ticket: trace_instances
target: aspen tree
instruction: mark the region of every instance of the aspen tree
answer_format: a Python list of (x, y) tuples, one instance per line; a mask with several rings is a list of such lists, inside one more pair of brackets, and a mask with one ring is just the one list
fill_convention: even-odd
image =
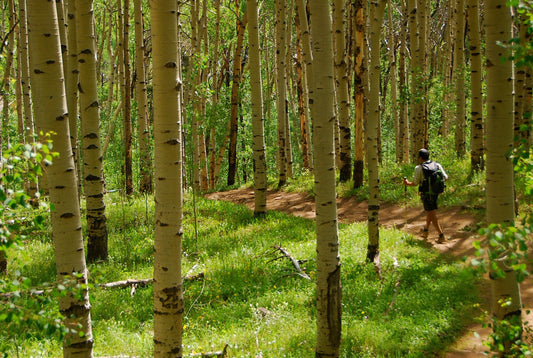
[(346, 60), (345, 45), (345, 0), (335, 0), (335, 7), (334, 11), (335, 23), (335, 42), (336, 46), (335, 61), (335, 65), (337, 84), (337, 99), (339, 111), (338, 114), (340, 145), (340, 182), (347, 182), (351, 177), (352, 171), (351, 160), (351, 140), (350, 107), (348, 84), (348, 76)]
[(144, 29), (142, 7), (142, 0), (134, 0), (135, 31), (136, 53), (136, 88), (137, 114), (140, 161), (140, 187), (139, 189), (141, 193), (152, 193), (152, 165), (150, 145), (150, 132), (148, 120), (148, 105), (145, 66), (145, 54)]
[(456, 65), (455, 72), (456, 113), (455, 140), (455, 151), (458, 156), (463, 157), (466, 151), (466, 135), (465, 131), (466, 127), (465, 104), (465, 94), (464, 83), (465, 73), (464, 50), (464, 37), (465, 21), (464, 0), (457, 0), (457, 15), (455, 43), (454, 60)]
[(259, 33), (257, 0), (247, 0), (247, 7), (249, 25), (248, 29), (250, 52), (250, 77), (252, 96), (252, 111), (253, 149), (254, 153), (253, 157), (254, 165), (254, 192), (255, 198), (254, 215), (262, 215), (266, 214), (267, 205), (266, 200), (267, 183), (266, 168), (265, 146), (264, 129), (263, 104), (261, 69), (261, 61), (259, 47)]
[(409, 24), (409, 39), (411, 56), (410, 69), (410, 94), (409, 98), (410, 124), (410, 160), (414, 163), (417, 159), (418, 150), (424, 147), (424, 127), (421, 114), (423, 97), (422, 90), (423, 83), (422, 66), (423, 65), (420, 50), (420, 29), (418, 25), (417, 17), (418, 9), (417, 0), (408, 0)]
[(78, 197), (81, 197), (82, 188), (81, 171), (78, 132), (78, 87), (79, 75), (78, 66), (77, 27), (76, 6), (77, 2), (74, 0), (70, 0), (66, 3), (67, 9), (67, 54), (66, 58), (67, 62), (65, 68), (66, 68), (65, 77), (66, 79), (65, 84), (67, 100), (67, 106), (69, 114), (69, 120), (70, 138), (76, 170), (76, 174), (78, 186)]
[(235, 178), (237, 170), (237, 152), (238, 116), (238, 107), (239, 101), (238, 96), (242, 73), (241, 63), (245, 29), (247, 21), (246, 12), (241, 20), (239, 13), (239, 1), (235, 0), (237, 12), (236, 16), (237, 28), (237, 43), (235, 49), (235, 53), (233, 61), (233, 76), (231, 98), (230, 129), (230, 142), (228, 150), (228, 173), (227, 184), (232, 186), (235, 182)]
[(421, 148), (429, 148), (429, 140), (428, 136), (429, 124), (427, 112), (428, 100), (428, 74), (427, 45), (428, 11), (428, 1), (424, 0), (417, 0), (418, 2), (417, 6), (418, 42), (418, 49), (417, 54), (419, 57), (418, 62), (419, 66), (418, 91), (415, 105), (416, 109), (415, 117), (416, 115), (415, 125), (418, 126), (421, 133), (421, 137), (415, 135), (418, 148), (416, 151)]
[[(35, 115), (45, 132), (53, 132), (54, 151), (60, 154), (47, 169), (47, 175), (50, 203), (55, 207), (51, 213), (52, 233), (57, 275), (59, 280), (74, 274), (79, 275), (75, 277), (79, 284), (87, 284), (87, 274), (81, 225), (80, 209), (78, 199), (74, 164), (69, 136), (68, 116), (66, 103), (60, 42), (55, 2), (34, 0), (27, 1), (30, 52), (32, 57), (31, 64), (32, 83)], [(85, 288), (80, 295), (69, 294), (59, 298), (59, 310), (65, 318), (65, 325), (80, 331), (66, 335), (63, 346), (63, 357), (92, 357), (93, 338), (91, 329), (90, 306), (88, 292)]]
[(453, 73), (455, 73), (456, 64), (455, 64), (453, 55), (454, 51), (455, 27), (456, 29), (455, 13), (457, 0), (447, 0), (447, 26), (445, 32), (446, 39), (444, 53), (444, 59), (442, 63), (442, 72), (444, 92), (443, 94), (442, 121), (440, 133), (443, 137), (447, 137), (449, 133), (452, 120), (451, 117), (453, 113), (452, 109), (453, 83)]
[[(505, 223), (512, 226), (515, 217), (514, 200), (513, 162), (507, 154), (513, 145), (513, 113), (512, 62), (500, 60), (505, 56), (506, 49), (499, 44), (506, 43), (511, 39), (511, 30), (512, 22), (510, 10), (505, 0), (495, 0), (485, 4), (486, 59), (487, 83), (487, 122), (486, 157), (486, 183), (487, 223)], [(516, 273), (506, 264), (506, 257), (500, 257), (500, 266), (506, 273), (504, 278), (498, 277), (494, 272), (490, 272), (492, 296), (491, 306), (493, 315), (499, 320), (515, 317), (519, 320), (521, 313), (520, 293)]]
[(15, 22), (16, 20), (14, 4), (14, 0), (8, 0), (8, 4), (7, 4), (9, 16), (9, 32), (7, 36), (6, 55), (3, 77), (0, 87), (0, 92), (2, 95), (3, 106), (2, 111), (2, 120), (0, 138), (0, 157), (2, 153), (2, 145), (9, 145), (9, 113), (10, 91), (11, 72), (12, 72), (14, 56), (15, 28)]
[[(218, 92), (220, 88), (218, 77), (218, 61), (220, 54), (219, 47), (220, 49), (220, 0), (215, 0), (214, 5), (216, 13), (215, 29), (214, 52), (213, 58), (211, 62), (211, 70), (213, 87), (211, 103), (212, 107), (216, 107), (218, 100)], [(211, 129), (210, 138), (211, 138), (210, 153), (209, 178), (209, 189), (214, 189), (215, 185), (216, 148), (216, 129), (214, 125)]]
[(367, 260), (370, 262), (379, 263), (379, 210), (380, 206), (379, 199), (380, 195), (379, 180), (378, 157), (378, 129), (380, 124), (380, 34), (386, 0), (378, 0), (370, 2), (370, 18), (371, 22), (370, 31), (370, 67), (369, 100), (368, 107), (369, 111), (366, 132), (366, 143), (368, 174), (369, 187), (368, 222), (369, 241), (367, 252)]
[(408, 89), (406, 68), (407, 48), (407, 31), (408, 17), (406, 0), (401, 0), (401, 16), (400, 45), (400, 53), (398, 65), (400, 98), (399, 105), (399, 134), (398, 132), (399, 140), (400, 153), (397, 153), (397, 160), (401, 163), (405, 163), (409, 161), (409, 131), (408, 108)]
[(312, 172), (314, 166), (313, 162), (311, 126), (310, 124), (312, 119), (313, 111), (313, 97), (314, 89), (312, 63), (312, 54), (310, 34), (308, 20), (308, 16), (306, 8), (306, 2), (303, 0), (296, 0), (295, 3), (297, 8), (300, 30), (302, 57), (304, 62), (302, 66), (304, 71), (307, 82), (307, 92), (303, 95), (307, 97), (307, 101), (309, 108), (310, 117), (307, 122), (306, 129), (307, 127), (307, 136), (308, 150), (307, 152), (309, 168)]
[(281, 0), (274, 0), (276, 13), (275, 19), (276, 49), (276, 64), (275, 68), (276, 86), (276, 102), (277, 114), (278, 134), (277, 138), (278, 150), (278, 169), (279, 173), (278, 186), (279, 188), (286, 184), (287, 178), (287, 166), (288, 162), (287, 153), (287, 122), (288, 110), (286, 80), (286, 72), (285, 68), (286, 64), (286, 2)]
[(153, 53), (154, 126), (155, 212), (154, 261), (154, 357), (182, 357), (183, 312), (184, 308), (181, 267), (182, 217), (183, 219), (181, 132), (181, 104), (179, 100), (179, 88), (182, 84), (179, 74), (180, 60), (178, 53), (178, 34), (177, 1), (150, 0), (152, 27)]
[(364, 77), (366, 72), (365, 63), (365, 50), (364, 37), (365, 27), (364, 6), (365, 2), (362, 0), (355, 0), (354, 4), (355, 10), (355, 62), (354, 81), (355, 115), (355, 129), (354, 138), (355, 156), (353, 178), (355, 188), (361, 187), (363, 184), (364, 158), (364, 140), (363, 127), (365, 111), (365, 96)]
[(314, 95), (313, 114), (315, 166), (316, 220), (317, 246), (317, 336), (316, 357), (338, 357), (340, 352), (341, 330), (342, 298), (340, 277), (341, 267), (339, 255), (338, 229), (335, 184), (335, 152), (333, 139), (334, 135), (334, 77), (331, 13), (329, 2), (320, 0), (310, 0), (311, 31), (313, 40), (313, 66), (321, 71), (313, 71)]
[(392, 11), (391, 0), (387, 0), (388, 18), (388, 48), (389, 46), (388, 56), (390, 71), (390, 84), (391, 90), (390, 92), (392, 108), (391, 107), (392, 114), (392, 118), (395, 130), (395, 141), (396, 159), (398, 163), (401, 163), (401, 159), (403, 150), (402, 145), (402, 136), (400, 136), (400, 132), (404, 133), (403, 129), (400, 131), (400, 121), (398, 113), (398, 108), (397, 87), (398, 89), (397, 72), (396, 48), (394, 32)]
[(123, 69), (124, 69), (123, 76), (123, 130), (124, 152), (124, 163), (125, 183), (126, 195), (132, 195), (134, 191), (133, 178), (132, 138), (131, 105), (131, 69), (130, 62), (129, 39), (129, 18), (130, 0), (124, 0), (123, 15)]
[(470, 42), (471, 66), (471, 149), (471, 169), (475, 171), (484, 170), (484, 132), (483, 109), (482, 78), (482, 69), (481, 48), (479, 18), (478, 4), (480, 0), (469, 0), (468, 5), (468, 11)]
[(76, 8), (77, 14), (77, 37), (79, 81), (78, 86), (80, 93), (80, 110), (82, 131), (81, 132), (82, 141), (84, 192), (86, 197), (87, 217), (87, 261), (92, 262), (99, 260), (104, 260), (108, 259), (107, 236), (108, 238), (105, 212), (104, 191), (104, 183), (101, 146), (100, 139), (100, 107), (97, 90), (96, 65), (96, 48), (93, 9), (93, 0), (77, 0)]

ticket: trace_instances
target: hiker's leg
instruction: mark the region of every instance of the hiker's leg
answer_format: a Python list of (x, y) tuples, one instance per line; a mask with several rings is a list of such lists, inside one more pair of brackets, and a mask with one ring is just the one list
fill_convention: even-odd
[(431, 211), (426, 211), (426, 223), (423, 230), (428, 231), (431, 223), (432, 222)]
[(428, 216), (433, 224), (439, 235), (443, 233), (442, 229), (438, 220), (437, 214), (437, 210), (433, 210), (428, 212)]

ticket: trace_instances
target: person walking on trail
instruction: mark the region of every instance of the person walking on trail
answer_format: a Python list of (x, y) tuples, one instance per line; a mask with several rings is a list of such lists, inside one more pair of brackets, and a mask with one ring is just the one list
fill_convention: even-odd
[(426, 214), (426, 223), (422, 230), (422, 237), (427, 240), (430, 223), (432, 223), (437, 231), (438, 236), (436, 243), (445, 243), (445, 237), (438, 220), (437, 214), (438, 204), (437, 206), (438, 195), (444, 191), (445, 181), (448, 177), (441, 164), (429, 160), (429, 151), (426, 149), (420, 149), (418, 155), (419, 165), (415, 166), (413, 182), (404, 177), (404, 185), (409, 186), (418, 186), (420, 195)]

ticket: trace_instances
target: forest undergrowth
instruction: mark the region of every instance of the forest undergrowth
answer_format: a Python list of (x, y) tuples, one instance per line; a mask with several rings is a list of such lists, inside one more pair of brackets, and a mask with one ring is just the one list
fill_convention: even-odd
[[(312, 357), (315, 344), (315, 282), (316, 262), (315, 225), (313, 221), (270, 211), (265, 218), (254, 218), (253, 213), (243, 206), (196, 197), (193, 205), (192, 194), (187, 194), (184, 214), (183, 275), (196, 276), (200, 279), (185, 281), (184, 355), (221, 350), (226, 346), (230, 357)], [(376, 274), (373, 265), (365, 264), (367, 230), (364, 224), (341, 224), (339, 228), (343, 294), (343, 318), (342, 357), (416, 357), (433, 356), (446, 350), (479, 313), (477, 308), (476, 275), (471, 269), (440, 254), (409, 234), (396, 230), (383, 230), (381, 237), (382, 277)], [(107, 196), (110, 261), (90, 265), (90, 294), (95, 342), (94, 349), (95, 356), (123, 355), (142, 357), (151, 356), (153, 343), (152, 285), (105, 290), (100, 284), (122, 280), (151, 278), (153, 270), (153, 198), (141, 196), (128, 200), (116, 192)], [(0, 332), (0, 349), (7, 357), (61, 357), (61, 340), (37, 326), (29, 327), (23, 322), (12, 322)], [(46, 229), (37, 235), (30, 235), (21, 249), (9, 253), (9, 272), (18, 272), (35, 284), (56, 281), (51, 240)], [(273, 246), (278, 245), (299, 262), (303, 271), (310, 279), (298, 275), (292, 262)], [(24, 295), (12, 301), (21, 307), (30, 306), (36, 298)], [(56, 302), (43, 300), (40, 311), (57, 311)]]

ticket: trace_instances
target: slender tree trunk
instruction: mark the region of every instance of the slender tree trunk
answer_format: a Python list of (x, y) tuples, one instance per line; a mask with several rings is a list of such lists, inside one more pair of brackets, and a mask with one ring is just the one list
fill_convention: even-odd
[[(45, 132), (53, 132), (54, 150), (60, 154), (47, 169), (50, 202), (55, 208), (51, 213), (52, 232), (58, 280), (77, 273), (82, 277), (76, 277), (77, 283), (87, 285), (87, 271), (85, 261), (80, 212), (77, 191), (75, 169), (69, 137), (68, 115), (66, 103), (59, 33), (55, 3), (47, 1), (28, 0), (29, 41), (32, 58), (32, 79), (35, 113)], [(59, 309), (65, 320), (65, 327), (75, 327), (82, 335), (75, 331), (65, 335), (63, 357), (92, 357), (93, 338), (91, 329), (90, 308), (88, 292), (85, 288), (80, 295), (69, 294), (59, 298)]]
[(350, 112), (350, 106), (348, 86), (348, 76), (346, 60), (345, 45), (345, 0), (335, 0), (335, 7), (334, 11), (335, 21), (335, 40), (336, 46), (335, 65), (337, 84), (337, 95), (339, 111), (338, 113), (340, 145), (340, 181), (345, 182), (351, 179), (352, 170), (351, 161), (351, 135)]
[(150, 145), (150, 132), (148, 116), (148, 107), (145, 64), (145, 52), (144, 31), (142, 7), (142, 0), (134, 0), (135, 26), (136, 56), (136, 95), (138, 118), (138, 130), (140, 161), (140, 193), (152, 193), (152, 165)]
[(306, 8), (306, 2), (303, 0), (296, 0), (297, 11), (300, 24), (302, 57), (304, 62), (303, 66), (306, 80), (307, 80), (307, 93), (303, 95), (308, 97), (307, 98), (310, 116), (307, 122), (307, 132), (308, 154), (308, 159), (309, 167), (308, 169), (312, 171), (314, 167), (313, 161), (312, 144), (312, 136), (311, 123), (313, 111), (313, 101), (314, 85), (313, 81), (312, 58), (311, 41), (308, 20), (308, 16)]
[(285, 185), (287, 178), (287, 125), (288, 108), (285, 70), (286, 50), (286, 5), (284, 1), (280, 0), (275, 0), (276, 19), (275, 22), (276, 44), (276, 94), (277, 119), (278, 129), (278, 135), (277, 139), (278, 147), (278, 166), (279, 174), (278, 187)]
[(131, 70), (130, 63), (129, 40), (129, 18), (130, 0), (124, 0), (123, 17), (123, 64), (124, 68), (123, 89), (123, 111), (124, 109), (123, 124), (124, 148), (125, 187), (127, 195), (132, 195), (134, 191), (133, 180), (132, 137), (131, 106)]
[(365, 65), (365, 50), (364, 37), (365, 25), (364, 8), (365, 4), (363, 0), (355, 0), (355, 32), (355, 60), (354, 83), (355, 113), (355, 133), (354, 137), (355, 145), (355, 156), (353, 178), (354, 188), (358, 188), (363, 185), (364, 161), (364, 136), (363, 132), (364, 128), (365, 108), (365, 95), (364, 78), (366, 70)]
[(78, 57), (79, 81), (78, 86), (80, 93), (80, 110), (82, 129), (83, 170), (87, 212), (87, 261), (92, 262), (108, 259), (107, 236), (108, 238), (105, 212), (104, 191), (104, 183), (100, 137), (100, 119), (96, 72), (96, 46), (92, 0), (77, 0), (77, 19), (78, 23), (77, 40), (77, 47), (80, 51)]
[(474, 171), (484, 170), (484, 132), (483, 109), (482, 78), (482, 65), (481, 50), (480, 31), (478, 6), (479, 0), (469, 0), (468, 7), (468, 14), (470, 33), (471, 73), (471, 169)]
[(401, 0), (402, 23), (400, 37), (401, 45), (400, 43), (399, 74), (399, 88), (400, 92), (399, 109), (399, 137), (400, 153), (397, 153), (397, 158), (400, 163), (407, 163), (409, 160), (409, 128), (408, 105), (408, 84), (406, 68), (406, 58), (408, 57), (407, 50), (407, 31), (408, 17), (406, 0)]
[(313, 60), (315, 67), (322, 70), (314, 72), (315, 91), (314, 96), (314, 112), (313, 116), (315, 136), (313, 141), (315, 157), (315, 188), (317, 209), (316, 218), (317, 244), (317, 338), (316, 357), (338, 357), (340, 352), (341, 328), (341, 299), (342, 295), (340, 277), (341, 271), (339, 253), (335, 183), (335, 165), (333, 137), (334, 133), (334, 109), (333, 54), (331, 14), (331, 10), (328, 2), (317, 0), (310, 0), (311, 28), (313, 40)]
[(423, 100), (422, 88), (423, 84), (422, 65), (419, 42), (420, 40), (419, 28), (417, 18), (418, 9), (416, 0), (408, 0), (409, 24), (409, 38), (411, 58), (410, 65), (410, 94), (409, 98), (410, 122), (410, 161), (416, 162), (419, 149), (424, 147), (424, 125), (421, 121), (421, 104)]
[(295, 15), (295, 27), (297, 36), (296, 55), (297, 86), (298, 102), (298, 113), (300, 121), (301, 143), (303, 167), (306, 169), (310, 169), (311, 151), (309, 118), (309, 106), (308, 87), (306, 70), (306, 66), (303, 61), (302, 50), (302, 43), (301, 28), (298, 11)]
[[(17, 116), (17, 132), (18, 136), (17, 141), (23, 143), (24, 143), (24, 115), (23, 110), (22, 87), (22, 83), (21, 76), (22, 78), (21, 63), (21, 55), (20, 46), (17, 45), (17, 64), (15, 74), (16, 74), (15, 79), (16, 108)], [(17, 43), (20, 43), (20, 29), (21, 28), (17, 27), (16, 37), (17, 39)]]
[(465, 97), (464, 80), (465, 76), (464, 45), (465, 14), (464, 7), (464, 0), (457, 0), (457, 7), (456, 37), (455, 46), (455, 59), (454, 61), (456, 65), (455, 76), (456, 110), (455, 144), (455, 148), (456, 154), (460, 157), (464, 156), (466, 152), (466, 134)]
[(448, 18), (446, 32), (446, 42), (444, 51), (443, 72), (443, 85), (444, 89), (443, 98), (442, 121), (441, 130), (440, 132), (443, 137), (447, 137), (449, 134), (452, 121), (451, 117), (454, 112), (453, 97), (454, 88), (453, 79), (453, 75), (457, 66), (454, 59), (454, 47), (456, 23), (456, 8), (457, 0), (447, 0)]
[(420, 76), (418, 86), (419, 87), (418, 100), (416, 104), (416, 111), (415, 116), (417, 117), (415, 123), (419, 126), (422, 131), (422, 138), (417, 139), (419, 142), (420, 148), (429, 148), (429, 139), (428, 135), (429, 127), (429, 123), (427, 110), (428, 104), (428, 69), (427, 52), (428, 4), (427, 0), (418, 0), (417, 11), (418, 33), (419, 37), (418, 46), (418, 54), (419, 58), (418, 62), (420, 66)]
[(69, 111), (69, 120), (70, 138), (74, 161), (75, 162), (78, 193), (78, 198), (81, 196), (82, 188), (80, 157), (78, 134), (78, 83), (79, 79), (78, 62), (77, 31), (77, 20), (76, 7), (77, 1), (70, 0), (66, 3), (67, 7), (67, 43), (66, 70), (65, 74), (66, 80), (65, 84), (66, 90), (68, 113)]
[[(231, 100), (230, 127), (230, 141), (228, 153), (228, 166), (229, 164), (227, 183), (230, 186), (235, 184), (235, 178), (237, 171), (237, 143), (238, 121), (238, 96), (242, 70), (241, 66), (242, 52), (245, 30), (247, 21), (247, 17), (245, 14), (243, 19), (240, 19), (237, 13), (237, 44), (235, 50), (233, 69), (233, 76)], [(236, 8), (239, 9), (238, 0), (236, 0)]]
[[(513, 145), (513, 128), (512, 61), (501, 61), (502, 57), (506, 56), (506, 49), (500, 46), (499, 43), (507, 43), (511, 38), (511, 30), (512, 22), (510, 10), (505, 0), (495, 0), (486, 4), (485, 11), (487, 90), (487, 152), (486, 169), (487, 222), (513, 224), (515, 215), (514, 202), (513, 163), (507, 154)], [(500, 257), (500, 267), (506, 271), (505, 278), (498, 277), (493, 271), (490, 275), (492, 290), (492, 313), (498, 320), (515, 318), (520, 320), (521, 312), (520, 290), (516, 278), (516, 273), (508, 266), (506, 257)], [(507, 301), (511, 299), (510, 304), (501, 304), (500, 300)], [(509, 347), (507, 341), (505, 356)]]
[(0, 137), (0, 157), (2, 153), (2, 145), (9, 145), (10, 140), (9, 135), (9, 117), (10, 89), (11, 74), (13, 66), (14, 54), (15, 30), (14, 32), (15, 22), (15, 9), (13, 0), (8, 0), (7, 6), (9, 15), (9, 32), (7, 40), (5, 65), (2, 82), (0, 85), (0, 94), (2, 94), (3, 107), (2, 110), (2, 121)]
[(265, 146), (263, 107), (262, 82), (261, 77), (261, 60), (259, 48), (259, 32), (257, 0), (248, 0), (247, 10), (248, 12), (249, 25), (248, 30), (249, 34), (250, 56), (250, 77), (252, 96), (252, 121), (254, 156), (254, 188), (255, 200), (254, 215), (265, 215), (267, 208), (266, 199), (267, 184)]
[(177, 1), (150, 0), (152, 24), (153, 56), (154, 115), (155, 175), (155, 226), (154, 249), (154, 357), (182, 357), (183, 312), (184, 308), (182, 279), (181, 275), (182, 212), (182, 194), (181, 111), (179, 97), (179, 89), (181, 82), (179, 77), (180, 59), (178, 55), (178, 34)]
[(380, 107), (379, 103), (380, 99), (380, 40), (381, 24), (383, 20), (384, 11), (386, 0), (377, 0), (370, 3), (370, 18), (371, 22), (370, 33), (370, 62), (369, 105), (369, 115), (367, 123), (366, 140), (366, 145), (368, 166), (369, 186), (368, 221), (369, 242), (367, 252), (367, 261), (379, 264), (379, 220), (380, 198), (378, 159), (378, 129), (380, 126)]

